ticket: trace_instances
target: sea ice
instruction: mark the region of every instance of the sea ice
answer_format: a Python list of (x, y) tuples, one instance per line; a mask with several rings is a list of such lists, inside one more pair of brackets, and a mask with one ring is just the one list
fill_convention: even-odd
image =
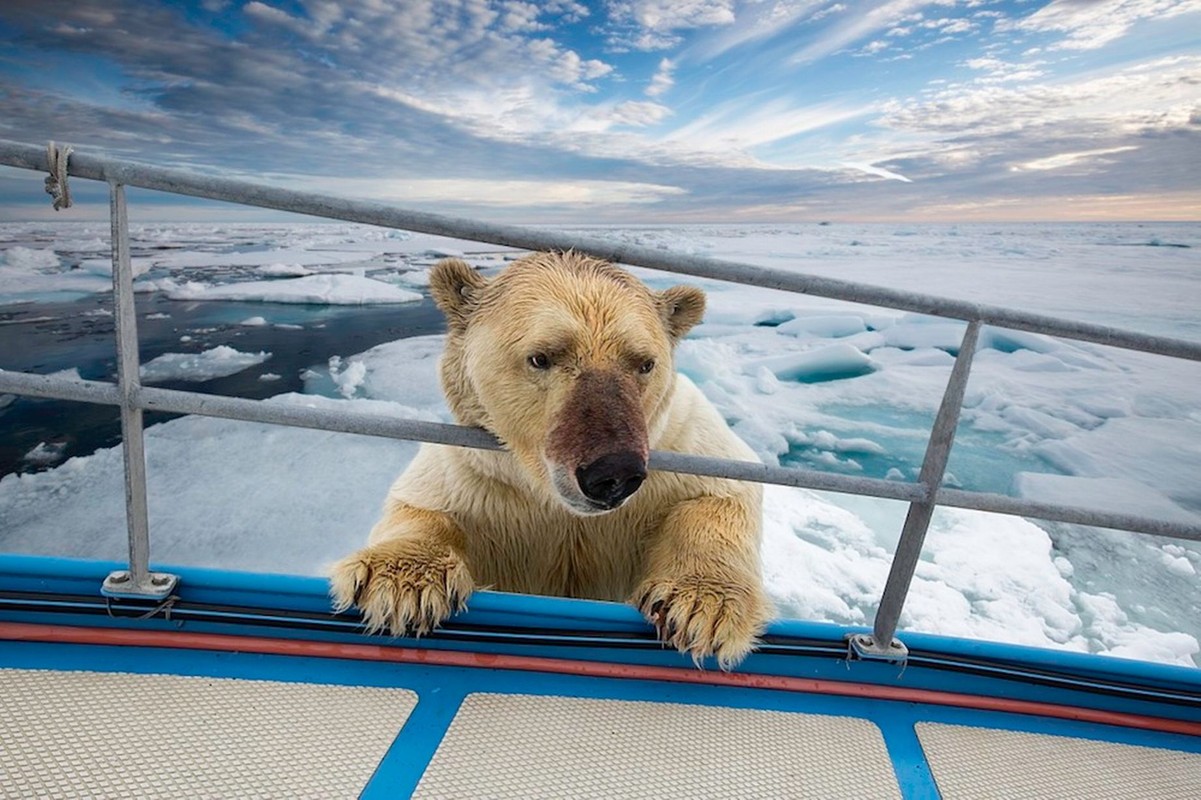
[(907, 317), (883, 331), (886, 346), (910, 350), (921, 348), (935, 348), (950, 352), (957, 352), (962, 342), (965, 328), (963, 323), (939, 321), (927, 321), (921, 318)]
[(1201, 522), (1201, 516), (1182, 508), (1165, 495), (1150, 486), (1128, 478), (1091, 478), (1056, 474), (1023, 472), (1015, 476), (1014, 489), (1019, 496), (1037, 502), (1078, 506), (1116, 514), (1135, 514), (1157, 519), (1195, 524)]
[(364, 381), (367, 373), (367, 364), (361, 360), (353, 360), (344, 364), (339, 356), (334, 356), (329, 361), (329, 375), (338, 388), (339, 394), (348, 399), (354, 397), (359, 388)]
[(161, 285), (168, 297), (174, 300), (229, 300), (284, 303), (342, 305), (388, 304), (416, 302), (422, 300), (422, 295), (365, 277), (335, 274), (321, 274), (289, 279), (207, 285), (191, 282), (180, 285), (165, 280)]
[[(89, 273), (108, 277), (111, 281), (112, 271), (112, 258), (101, 258), (99, 259), (86, 259), (80, 262), (78, 268)], [(137, 277), (146, 274), (154, 265), (154, 258), (139, 257), (130, 259), (131, 268), (133, 276)]]
[(423, 269), (404, 272), (397, 279), (406, 285), (417, 288), (428, 287), (430, 283), (430, 269)]
[(21, 246), (12, 246), (0, 252), (0, 305), (22, 302), (65, 299), (112, 290), (112, 280), (87, 271), (64, 269), (58, 255), (52, 250), (34, 249)]
[(747, 363), (747, 369), (756, 371), (761, 367), (767, 367), (780, 381), (796, 381), (808, 383), (847, 379), (865, 374), (874, 370), (876, 365), (859, 349), (847, 344), (833, 344), (813, 350), (778, 356), (771, 356)]
[(57, 254), (52, 250), (36, 249), (20, 246), (13, 246), (6, 249), (0, 257), (0, 265), (9, 268), (28, 271), (53, 269), (60, 265), (60, 260)]
[(165, 353), (140, 366), (142, 381), (149, 383), (177, 380), (200, 382), (231, 375), (267, 360), (272, 356), (269, 352), (244, 353), (223, 345), (196, 354), (176, 353)]
[(256, 268), (256, 273), (264, 276), (281, 277), (300, 277), (310, 275), (313, 271), (299, 264), (293, 264), (271, 263)]
[(779, 325), (776, 329), (778, 333), (794, 336), (810, 336), (822, 338), (837, 338), (860, 333), (866, 330), (866, 325), (862, 317), (850, 315), (821, 315), (796, 317)]
[(276, 264), (286, 264), (293, 268), (298, 266), (337, 265), (364, 260), (364, 252), (341, 252), (330, 250), (311, 250), (302, 248), (284, 249), (216, 252), (204, 251), (179, 251), (154, 258), (156, 266), (174, 268), (230, 267), (237, 266), (267, 267)]
[(54, 443), (40, 442), (22, 456), (22, 461), (39, 466), (47, 466), (61, 461), (63, 457), (66, 443), (62, 442)]

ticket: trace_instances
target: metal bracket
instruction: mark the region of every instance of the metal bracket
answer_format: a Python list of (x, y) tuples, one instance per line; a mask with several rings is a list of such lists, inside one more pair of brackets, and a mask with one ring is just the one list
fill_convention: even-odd
[(103, 596), (114, 598), (128, 598), (133, 599), (142, 598), (163, 599), (174, 592), (179, 582), (179, 576), (168, 573), (150, 572), (146, 581), (139, 583), (134, 581), (132, 573), (127, 570), (119, 570), (111, 573), (105, 578), (100, 591)]
[(909, 652), (906, 646), (901, 642), (894, 638), (887, 647), (881, 647), (871, 634), (850, 634), (846, 637), (848, 642), (848, 660), (870, 660), (891, 662), (904, 664), (907, 660)]

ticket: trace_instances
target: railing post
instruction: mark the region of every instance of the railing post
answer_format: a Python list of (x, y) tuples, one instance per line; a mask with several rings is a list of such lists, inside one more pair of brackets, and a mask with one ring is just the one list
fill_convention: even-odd
[(149, 569), (149, 536), (144, 445), (143, 414), (136, 401), (140, 385), (140, 360), (130, 254), (127, 210), (123, 185), (110, 182), (110, 210), (114, 312), (116, 332), (118, 387), (120, 403), (129, 552), (129, 569), (109, 573), (102, 586), (102, 592), (109, 596), (166, 597), (172, 593), (178, 581), (178, 576), (164, 573), (151, 573)]
[(927, 495), (925, 501), (911, 502), (876, 615), (871, 635), (855, 635), (850, 638), (852, 649), (861, 657), (894, 659), (901, 660), (907, 655), (906, 647), (894, 638), (900, 614), (910, 586), (937, 500), (959, 419), (966, 386), (981, 324), (979, 320), (972, 320), (968, 324), (934, 423), (920, 472), (919, 482), (926, 487)]

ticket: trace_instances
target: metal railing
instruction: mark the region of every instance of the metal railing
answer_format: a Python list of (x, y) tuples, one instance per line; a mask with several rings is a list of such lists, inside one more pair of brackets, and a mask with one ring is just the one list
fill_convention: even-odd
[[(1201, 525), (941, 487), (980, 329), (985, 324), (1201, 362), (1201, 344), (997, 307), (717, 259), (683, 255), (560, 232), (488, 223), (190, 173), (74, 152), (68, 160), (68, 175), (109, 183), (114, 297), (118, 351), (117, 384), (0, 370), (0, 392), (118, 406), (121, 410), (129, 540), (129, 568), (110, 575), (103, 586), (107, 594), (162, 597), (174, 590), (175, 576), (150, 571), (142, 413), (147, 410), (210, 416), (478, 448), (500, 449), (494, 437), (480, 429), (345, 411), (296, 407), (230, 397), (141, 386), (124, 186), (129, 186), (531, 250), (570, 249), (623, 264), (967, 321), (968, 325), (935, 420), (917, 483), (830, 474), (817, 471), (658, 451), (651, 454), (650, 467), (654, 469), (901, 500), (910, 505), (870, 635), (852, 637), (852, 648), (864, 657), (903, 658), (906, 649), (893, 638), (934, 509), (941, 505), (1201, 541)], [(42, 172), (50, 168), (46, 148), (0, 140), (0, 164)]]

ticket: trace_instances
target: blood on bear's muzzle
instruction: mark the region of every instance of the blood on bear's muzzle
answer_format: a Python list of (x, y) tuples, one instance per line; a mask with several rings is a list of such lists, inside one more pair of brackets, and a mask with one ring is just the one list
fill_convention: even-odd
[(615, 509), (639, 489), (646, 477), (649, 452), (647, 429), (638, 386), (633, 377), (613, 371), (596, 370), (582, 373), (577, 379), (548, 437), (546, 453), (554, 486), (561, 499), (576, 512), (587, 514), (601, 513)]
[(640, 487), (647, 475), (645, 458), (639, 453), (626, 451), (604, 455), (587, 465), (579, 467), (576, 471), (576, 479), (583, 494), (591, 501), (601, 506), (612, 509), (617, 507)]

